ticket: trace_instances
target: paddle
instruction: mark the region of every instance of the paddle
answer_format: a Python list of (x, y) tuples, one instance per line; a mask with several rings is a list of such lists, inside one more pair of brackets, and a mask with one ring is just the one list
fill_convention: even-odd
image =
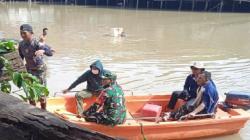
[[(54, 93), (53, 97), (57, 97), (55, 96), (59, 93), (64, 93), (61, 91), (57, 91), (59, 92), (54, 92)], [(81, 91), (69, 91), (67, 92), (76, 93)]]

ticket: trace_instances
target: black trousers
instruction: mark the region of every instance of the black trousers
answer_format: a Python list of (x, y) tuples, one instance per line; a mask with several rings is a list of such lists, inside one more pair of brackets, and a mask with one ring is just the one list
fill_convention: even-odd
[(189, 93), (188, 92), (184, 90), (185, 91), (175, 91), (173, 92), (168, 105), (168, 109), (174, 109), (176, 104), (178, 100), (178, 99), (182, 99), (186, 101), (187, 101), (187, 100), (189, 97)]
[(178, 107), (177, 111), (173, 112), (170, 113), (170, 118), (172, 118), (174, 120), (179, 120), (182, 116), (186, 115), (191, 112), (195, 110), (194, 109), (197, 107), (194, 105), (193, 104), (195, 100), (195, 98), (192, 98), (179, 108)]

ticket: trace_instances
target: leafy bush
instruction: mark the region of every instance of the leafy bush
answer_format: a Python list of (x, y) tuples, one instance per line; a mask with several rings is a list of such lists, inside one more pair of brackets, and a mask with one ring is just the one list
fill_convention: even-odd
[[(14, 72), (14, 71), (10, 64), (8, 60), (1, 56), (0, 57), (0, 66), (2, 66), (0, 70), (5, 69), (7, 73), (11, 78), (11, 79), (16, 86), (23, 89), (25, 93), (25, 96), (21, 95), (19, 95), (24, 101), (28, 101), (26, 100), (33, 101), (38, 101), (40, 97), (49, 95), (49, 93), (48, 88), (41, 84), (38, 78), (26, 72)], [(7, 41), (0, 41), (0, 55), (3, 54), (15, 51), (16, 50), (15, 48), (16, 42), (11, 40)], [(11, 93), (11, 84), (8, 82), (10, 81), (1, 81), (1, 91), (5, 93)]]
[(16, 50), (15, 45), (17, 45), (17, 42), (13, 40), (0, 40), (0, 54), (3, 54), (15, 51)]

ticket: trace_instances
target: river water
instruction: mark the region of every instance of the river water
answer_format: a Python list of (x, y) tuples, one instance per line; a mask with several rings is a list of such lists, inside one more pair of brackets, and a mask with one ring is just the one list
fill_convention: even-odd
[[(49, 29), (48, 33), (47, 42), (56, 50), (56, 54), (52, 57), (47, 59), (48, 67), (48, 86), (52, 94), (66, 88), (81, 74), (88, 69), (90, 64), (98, 58), (103, 62), (106, 69), (110, 69), (118, 74), (118, 82), (122, 85), (123, 89), (132, 91), (136, 94), (151, 94), (157, 92), (165, 91), (169, 92), (182, 88), (185, 78), (190, 72), (190, 64), (194, 61), (199, 61), (203, 63), (208, 71), (212, 72), (212, 75), (222, 99), (224, 98), (224, 93), (231, 90), (246, 91), (250, 91), (250, 51), (250, 14), (224, 13), (204, 13), (136, 10), (72, 6), (49, 5), (43, 4), (11, 3), (0, 3), (0, 37), (19, 39), (19, 26), (24, 23), (29, 23), (33, 26), (35, 34), (38, 37), (42, 32), (42, 28), (46, 27)], [(250, 124), (248, 123), (245, 128), (241, 130), (239, 134), (224, 137), (212, 138), (216, 140), (227, 140), (250, 139)], [(115, 27), (121, 27), (125, 29), (126, 37), (112, 37), (112, 33), (111, 29)], [(75, 89), (82, 89), (85, 85), (83, 84)]]

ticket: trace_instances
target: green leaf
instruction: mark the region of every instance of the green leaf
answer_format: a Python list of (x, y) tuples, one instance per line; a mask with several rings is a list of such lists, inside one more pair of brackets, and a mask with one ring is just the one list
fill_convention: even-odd
[(14, 72), (12, 76), (13, 83), (19, 88), (21, 88), (23, 79), (22, 78), (21, 74), (18, 72)]
[(28, 99), (29, 98), (22, 96), (24, 95), (17, 95), (20, 97), (26, 102)]
[(37, 83), (33, 84), (34, 89), (36, 90), (39, 95), (39, 97), (44, 96), (48, 96), (49, 95), (49, 91), (48, 88), (43, 85), (40, 84), (40, 83)]
[(3, 81), (1, 84), (1, 91), (5, 93), (10, 93), (11, 91), (11, 86), (9, 82), (7, 81)]
[(29, 85), (28, 85), (24, 82), (22, 82), (22, 86), (26, 96), (26, 98), (29, 98)]
[(40, 93), (37, 93), (35, 89), (32, 87), (31, 86), (30, 90), (29, 94), (30, 92), (30, 98), (28, 98), (34, 101), (38, 101), (39, 97), (40, 97), (39, 94)]
[(4, 66), (7, 70), (7, 71), (9, 74), (13, 72), (13, 69), (9, 61), (5, 58), (1, 56), (0, 57), (0, 63), (3, 64), (4, 64)]
[(0, 53), (7, 53), (12, 52), (16, 50), (15, 45), (18, 43), (12, 40), (3, 40), (5, 41), (0, 41)]
[(29, 96), (30, 94), (29, 99), (34, 100), (35, 100), (35, 96), (34, 89), (33, 91), (31, 87), (29, 90)]
[(22, 78), (26, 83), (31, 84), (35, 82), (39, 83), (39, 79), (36, 77), (28, 73), (23, 73), (21, 74)]

